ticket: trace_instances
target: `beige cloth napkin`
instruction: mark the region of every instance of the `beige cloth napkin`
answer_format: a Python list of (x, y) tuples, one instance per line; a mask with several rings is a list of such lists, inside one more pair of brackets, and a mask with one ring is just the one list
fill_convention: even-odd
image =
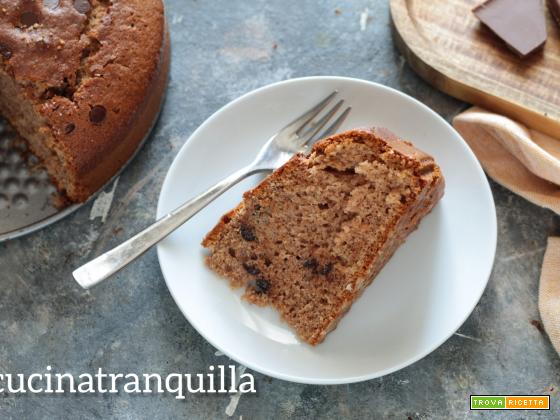
[[(468, 143), (488, 175), (498, 183), (533, 203), (560, 214), (560, 141), (523, 125), (506, 117), (492, 113), (477, 107), (473, 107), (454, 118), (453, 125)], [(539, 292), (539, 309), (544, 327), (556, 351), (560, 354), (560, 238), (550, 237), (546, 250), (541, 273)]]

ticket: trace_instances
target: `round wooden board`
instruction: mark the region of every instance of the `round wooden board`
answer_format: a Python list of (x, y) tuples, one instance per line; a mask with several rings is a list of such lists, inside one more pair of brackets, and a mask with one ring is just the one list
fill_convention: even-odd
[(431, 84), (449, 94), (463, 100), (506, 115), (552, 136), (560, 138), (560, 31), (547, 10), (548, 39), (543, 50), (523, 59), (516, 56), (493, 34), (477, 20), (471, 10), (483, 0), (391, 0), (391, 12), (395, 30), (395, 42), (413, 69)]

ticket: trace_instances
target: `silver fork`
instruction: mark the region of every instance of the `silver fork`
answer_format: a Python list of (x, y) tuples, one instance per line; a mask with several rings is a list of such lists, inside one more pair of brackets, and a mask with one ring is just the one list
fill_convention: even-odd
[[(337, 118), (331, 121), (344, 102), (340, 100), (320, 117), (319, 115), (338, 93), (335, 91), (271, 137), (261, 149), (252, 163), (229, 176), (204, 192), (166, 215), (147, 228), (128, 240), (77, 269), (73, 273), (74, 278), (83, 288), (87, 289), (99, 283), (118, 271), (143, 254), (150, 248), (162, 240), (228, 189), (247, 177), (257, 173), (270, 172), (286, 163), (295, 153), (307, 151), (312, 143), (318, 139), (334, 134), (352, 109), (348, 106)], [(319, 133), (330, 121), (329, 126)]]

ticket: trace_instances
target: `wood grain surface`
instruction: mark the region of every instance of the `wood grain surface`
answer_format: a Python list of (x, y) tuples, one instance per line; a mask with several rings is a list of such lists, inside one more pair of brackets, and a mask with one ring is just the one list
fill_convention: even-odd
[(547, 10), (548, 39), (543, 50), (523, 59), (518, 57), (507, 48), (505, 44), (477, 20), (471, 10), (483, 0), (391, 0), (391, 10), (396, 44), (405, 56), (412, 68), (431, 84), (451, 95), (463, 100), (506, 115), (560, 139), (560, 30)]

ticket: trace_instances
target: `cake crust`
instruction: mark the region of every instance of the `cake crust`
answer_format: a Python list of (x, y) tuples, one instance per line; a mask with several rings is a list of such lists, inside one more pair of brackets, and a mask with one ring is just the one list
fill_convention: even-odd
[(169, 66), (169, 39), (161, 0), (18, 0), (0, 0), (0, 76), (4, 78), (4, 86), (11, 82), (10, 89), (24, 105), (15, 107), (12, 101), (0, 97), (0, 111), (29, 142), (31, 150), (44, 160), (54, 180), (72, 201), (84, 201), (108, 181), (133, 154), (154, 123), (162, 103)]
[[(224, 216), (203, 240), (202, 245), (211, 251), (206, 260), (209, 267), (230, 281), (231, 287), (245, 287), (245, 298), (254, 303), (274, 306), (287, 323), (291, 325), (302, 339), (313, 345), (320, 343), (336, 326), (343, 315), (371, 282), (399, 246), (444, 194), (444, 179), (439, 168), (430, 156), (383, 128), (351, 130), (318, 142), (307, 156), (297, 155), (269, 176), (254, 189), (245, 193), (242, 203)], [(293, 217), (283, 218), (282, 213), (291, 212)], [(249, 229), (250, 235), (244, 234), (243, 229)], [(303, 230), (301, 223), (308, 223)]]

